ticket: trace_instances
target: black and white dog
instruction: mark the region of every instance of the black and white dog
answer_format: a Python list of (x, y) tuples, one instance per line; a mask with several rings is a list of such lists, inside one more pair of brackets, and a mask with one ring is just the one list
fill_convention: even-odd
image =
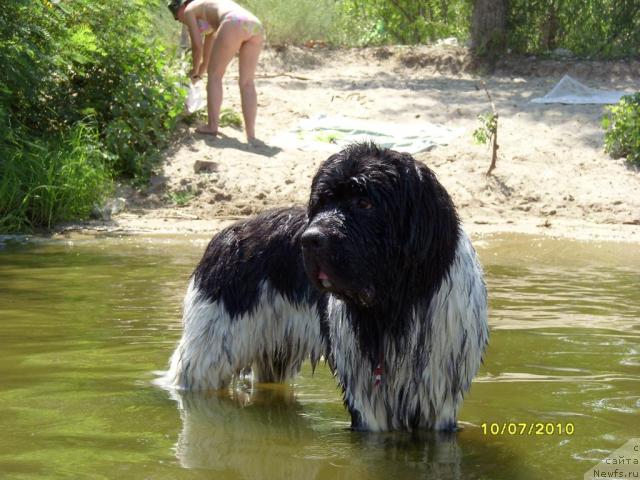
[(426, 166), (414, 161), (410, 155), (359, 143), (332, 156), (321, 165), (313, 180), (308, 210), (288, 209), (269, 212), (236, 224), (214, 237), (192, 277), (184, 307), (184, 333), (164, 380), (173, 386), (186, 389), (222, 388), (244, 369), (251, 367), (260, 381), (282, 381), (294, 375), (307, 355), (315, 363), (325, 353), (339, 380), (354, 429), (378, 431), (423, 428), (446, 430), (455, 429), (457, 410), (479, 367), (488, 338), (486, 291), (481, 270), (471, 243), (460, 227), (451, 198)]
[(311, 286), (305, 274), (301, 251), (300, 236), (306, 225), (305, 209), (300, 207), (269, 211), (247, 220), (240, 221), (223, 230), (213, 237), (191, 278), (183, 304), (183, 334), (178, 346), (172, 356), (169, 369), (159, 383), (163, 385), (184, 390), (200, 390), (219, 389), (227, 386), (244, 371), (251, 369), (254, 381), (267, 382), (282, 382), (297, 374), (303, 361), (309, 357), (314, 367), (326, 350), (327, 333), (321, 333), (321, 317), (326, 308), (326, 298)]

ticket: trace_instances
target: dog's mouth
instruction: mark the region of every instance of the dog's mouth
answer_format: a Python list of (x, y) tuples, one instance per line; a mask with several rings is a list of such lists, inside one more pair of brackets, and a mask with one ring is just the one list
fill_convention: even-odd
[(348, 286), (337, 276), (328, 272), (328, 270), (321, 267), (316, 267), (310, 275), (312, 282), (316, 288), (324, 292), (329, 293), (344, 301), (352, 302), (364, 307), (370, 306), (375, 303), (375, 290), (372, 286), (358, 287), (354, 288)]
[(329, 277), (324, 271), (320, 270), (319, 270), (317, 275), (317, 279), (322, 287), (326, 289), (330, 289), (334, 286), (333, 285)]
[(310, 279), (316, 288), (322, 291), (337, 294), (347, 290), (337, 276), (332, 273), (330, 274), (328, 269), (323, 268), (317, 265), (309, 266), (308, 264), (307, 268), (307, 272)]

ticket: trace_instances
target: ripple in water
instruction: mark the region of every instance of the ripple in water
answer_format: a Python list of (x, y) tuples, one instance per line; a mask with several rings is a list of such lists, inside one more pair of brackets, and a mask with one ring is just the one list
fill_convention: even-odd
[(604, 398), (584, 403), (585, 406), (592, 408), (597, 411), (600, 410), (606, 410), (619, 413), (632, 414), (638, 413), (640, 410), (640, 396), (629, 396), (627, 397), (620, 397)]

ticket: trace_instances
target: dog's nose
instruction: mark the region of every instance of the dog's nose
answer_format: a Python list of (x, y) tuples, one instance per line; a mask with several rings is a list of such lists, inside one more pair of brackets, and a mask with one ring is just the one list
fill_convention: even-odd
[(319, 229), (315, 227), (310, 227), (302, 234), (301, 239), (302, 245), (304, 248), (317, 250), (326, 248), (328, 245), (328, 236)]

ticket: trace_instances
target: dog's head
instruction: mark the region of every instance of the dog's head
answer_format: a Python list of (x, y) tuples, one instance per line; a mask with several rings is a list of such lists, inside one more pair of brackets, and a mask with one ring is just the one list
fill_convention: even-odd
[(406, 295), (417, 296), (428, 292), (432, 283), (438, 284), (453, 260), (458, 237), (458, 219), (450, 197), (427, 167), (417, 162), (409, 155), (378, 147), (370, 143), (353, 145), (330, 157), (323, 163), (313, 180), (308, 208), (308, 224), (301, 237), (305, 268), (313, 285), (359, 307), (370, 307), (392, 300), (407, 300)]

